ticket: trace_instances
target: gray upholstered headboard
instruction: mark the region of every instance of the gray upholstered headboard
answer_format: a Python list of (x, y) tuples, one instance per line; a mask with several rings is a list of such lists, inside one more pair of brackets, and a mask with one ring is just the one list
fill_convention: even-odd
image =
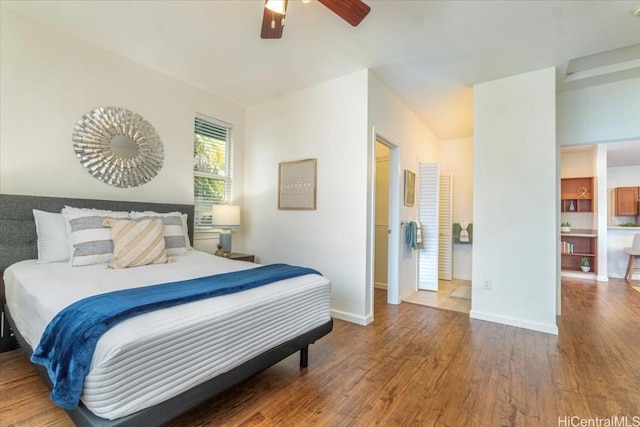
[(178, 211), (188, 214), (189, 237), (193, 243), (194, 217), (194, 205), (160, 203), (96, 200), (0, 194), (0, 272), (4, 271), (8, 266), (16, 262), (27, 259), (37, 259), (37, 238), (35, 224), (32, 210), (36, 209), (51, 212), (59, 212), (66, 205), (82, 208), (91, 208), (121, 211), (144, 211), (149, 210), (159, 212), (169, 212)]

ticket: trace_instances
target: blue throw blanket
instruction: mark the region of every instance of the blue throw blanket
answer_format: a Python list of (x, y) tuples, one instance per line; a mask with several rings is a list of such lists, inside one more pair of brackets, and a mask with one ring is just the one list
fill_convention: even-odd
[(148, 312), (206, 298), (228, 294), (257, 287), (278, 281), (308, 274), (321, 274), (312, 269), (281, 264), (274, 264), (246, 270), (175, 282), (118, 291), (97, 295), (75, 302), (57, 314), (44, 331), (39, 344), (32, 355), (31, 361), (45, 366), (53, 383), (51, 398), (56, 404), (66, 409), (75, 409), (78, 405), (82, 390), (84, 379), (88, 373), (97, 341), (107, 330), (123, 320)]

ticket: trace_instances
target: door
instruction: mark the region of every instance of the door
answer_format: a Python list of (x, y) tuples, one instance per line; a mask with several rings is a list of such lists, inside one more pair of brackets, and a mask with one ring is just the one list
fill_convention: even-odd
[(389, 152), (389, 148), (377, 141), (376, 146), (375, 197), (375, 245), (374, 268), (374, 287), (387, 290), (388, 269), (389, 235)]
[(422, 290), (427, 290), (438, 291), (438, 256), (439, 232), (438, 228), (439, 218), (439, 165), (436, 163), (420, 163), (419, 170), (419, 209), (418, 216), (422, 226), (422, 235), (424, 244), (424, 248), (419, 251), (418, 274), (418, 288)]
[(439, 190), (439, 248), (438, 267), (439, 279), (444, 280), (452, 280), (452, 186), (453, 184), (451, 175), (440, 175)]
[[(384, 272), (379, 270), (376, 275), (376, 256), (382, 263), (385, 258), (385, 253), (378, 253), (377, 246), (387, 246), (386, 260), (387, 276), (386, 274), (387, 304), (397, 304), (401, 302), (399, 289), (400, 233), (400, 206), (401, 202), (400, 193), (400, 150), (397, 145), (379, 135), (374, 129), (375, 138), (372, 142), (371, 168), (373, 172), (371, 177), (370, 186), (371, 195), (369, 208), (370, 228), (369, 232), (370, 250), (367, 263), (367, 292), (365, 309), (367, 314), (367, 321), (373, 321), (374, 293), (375, 282), (384, 280)], [(376, 219), (376, 205), (380, 197), (387, 198), (387, 203), (386, 217), (382, 218), (383, 214)], [(376, 150), (385, 149), (388, 160), (378, 172), (377, 155)], [(381, 189), (377, 187), (376, 176), (379, 172), (388, 175), (388, 183)], [(387, 223), (386, 238), (382, 229), (383, 223)], [(376, 227), (377, 223), (381, 227)]]

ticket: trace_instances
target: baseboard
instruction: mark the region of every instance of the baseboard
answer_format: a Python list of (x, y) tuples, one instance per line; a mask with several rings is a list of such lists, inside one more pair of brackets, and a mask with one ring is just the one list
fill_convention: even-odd
[(360, 316), (345, 312), (339, 310), (331, 309), (331, 316), (334, 318), (365, 326), (367, 325), (367, 318), (364, 316)]
[(387, 290), (388, 288), (387, 284), (386, 283), (374, 282), (374, 288), (378, 289)]
[[(615, 274), (610, 274), (609, 277), (619, 279), (625, 280), (625, 275), (623, 274), (617, 274), (613, 273)], [(640, 273), (634, 272), (632, 275), (631, 280), (640, 280)]]
[(503, 316), (499, 316), (491, 314), (474, 311), (472, 310), (468, 316), (473, 319), (508, 325), (541, 332), (556, 335), (558, 335), (558, 329), (556, 324), (543, 324), (534, 322), (530, 322), (520, 319)]
[(373, 314), (371, 313), (366, 316), (366, 325), (367, 325), (373, 322)]
[[(561, 276), (564, 277), (593, 280), (594, 279), (599, 282), (609, 282), (609, 277), (613, 278), (622, 279), (624, 280), (625, 277), (617, 274), (610, 274), (609, 276), (597, 275), (594, 273), (587, 273), (576, 271), (561, 271)], [(640, 273), (636, 273), (632, 276), (632, 280), (640, 280)]]
[(597, 278), (596, 273), (591, 272), (587, 272), (573, 271), (562, 270), (561, 272), (561, 276), (564, 277), (576, 278), (581, 279), (593, 280), (597, 280)]

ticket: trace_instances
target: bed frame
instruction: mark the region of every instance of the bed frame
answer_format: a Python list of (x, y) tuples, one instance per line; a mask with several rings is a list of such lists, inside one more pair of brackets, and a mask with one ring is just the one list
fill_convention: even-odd
[[(333, 327), (333, 320), (326, 323), (269, 350), (229, 371), (163, 402), (125, 417), (112, 420), (107, 420), (96, 416), (82, 404), (75, 410), (67, 410), (68, 414), (77, 426), (159, 426), (187, 411), (295, 353), (300, 351), (300, 367), (308, 367), (308, 346), (331, 331)], [(179, 211), (188, 214), (189, 236), (193, 243), (193, 227), (194, 205), (79, 199), (0, 194), (0, 272), (4, 272), (5, 268), (18, 261), (37, 258), (37, 238), (32, 208), (50, 212), (59, 212), (66, 205), (77, 207), (129, 211), (135, 210), (140, 211), (150, 210), (158, 212), (166, 212)], [(13, 328), (14, 323), (6, 304), (3, 310), (23, 351), (30, 357), (33, 350), (25, 341), (19, 330)], [(52, 384), (44, 367), (37, 364), (32, 364), (50, 389)]]

